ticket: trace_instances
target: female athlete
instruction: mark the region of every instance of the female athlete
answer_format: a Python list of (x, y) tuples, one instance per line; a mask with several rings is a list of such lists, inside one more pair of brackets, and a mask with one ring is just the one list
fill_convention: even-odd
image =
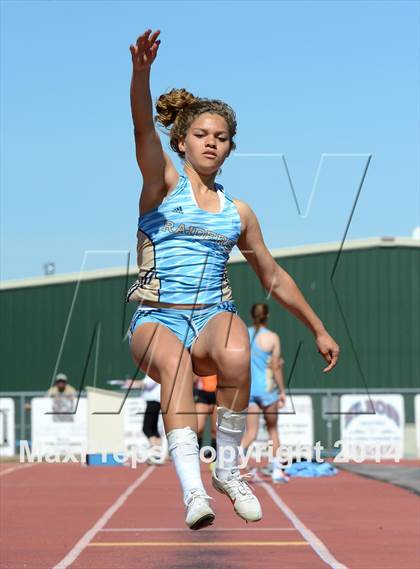
[(156, 105), (156, 121), (169, 129), (170, 147), (183, 160), (183, 174), (179, 174), (162, 145), (154, 123), (150, 84), (150, 71), (160, 46), (159, 31), (146, 30), (130, 48), (132, 60), (131, 104), (137, 160), (143, 180), (139, 204), (137, 243), (139, 272), (137, 280), (127, 293), (127, 301), (140, 302), (130, 325), (130, 344), (133, 357), (143, 371), (161, 383), (161, 404), (169, 450), (182, 488), (188, 528), (199, 529), (212, 523), (215, 517), (201, 479), (196, 429), (197, 425), (193, 396), (193, 371), (200, 376), (218, 374), (217, 411), (217, 458), (212, 480), (215, 489), (229, 497), (237, 514), (247, 521), (259, 521), (262, 516), (260, 504), (238, 469), (238, 450), (245, 428), (250, 385), (249, 368), (249, 340), (247, 328), (236, 312), (226, 271), (226, 264), (232, 248), (237, 244), (265, 287), (275, 299), (293, 313), (313, 332), (318, 349), (328, 363), (324, 371), (329, 371), (337, 364), (338, 346), (326, 331), (321, 321), (307, 303), (293, 280), (274, 260), (264, 243), (256, 216), (248, 205), (231, 197), (215, 179), (220, 167), (235, 147), (236, 121), (234, 111), (224, 102), (196, 97), (184, 89), (174, 89), (158, 98)]
[(250, 338), (251, 354), (251, 384), (246, 431), (245, 435), (242, 441), (242, 446), (245, 450), (254, 442), (257, 436), (259, 426), (260, 410), (262, 410), (268, 433), (269, 439), (272, 443), (273, 459), (271, 463), (271, 475), (273, 483), (287, 482), (288, 478), (283, 471), (282, 464), (277, 455), (280, 444), (277, 427), (278, 417), (278, 409), (284, 406), (286, 400), (282, 368), (283, 361), (279, 336), (267, 328), (267, 323), (269, 312), (267, 304), (257, 303), (252, 306), (251, 313), (253, 324), (248, 330)]

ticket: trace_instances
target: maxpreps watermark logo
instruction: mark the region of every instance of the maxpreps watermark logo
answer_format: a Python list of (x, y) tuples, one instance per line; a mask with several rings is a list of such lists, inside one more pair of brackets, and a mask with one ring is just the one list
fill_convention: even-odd
[[(164, 464), (166, 459), (166, 449), (158, 446), (150, 447), (132, 447), (121, 452), (110, 453), (94, 444), (86, 444), (74, 451), (55, 449), (47, 449), (41, 445), (35, 445), (31, 446), (27, 440), (20, 440), (20, 448), (19, 462), (74, 463), (86, 463), (89, 454), (100, 454), (102, 464), (107, 464), (110, 454), (114, 462), (134, 468), (143, 463)], [(314, 446), (308, 445), (301, 445), (283, 446), (274, 451), (272, 441), (268, 441), (265, 445), (250, 446), (246, 451), (240, 448), (228, 446), (222, 447), (218, 459), (218, 466), (223, 468), (225, 464), (232, 464), (232, 459), (236, 459), (239, 469), (245, 469), (250, 465), (263, 463), (277, 459), (285, 469), (295, 462), (303, 461), (321, 463), (325, 461), (322, 455), (325, 448), (319, 440)], [(403, 449), (401, 444), (379, 442), (375, 443), (353, 443), (340, 440), (334, 443), (334, 447), (339, 450), (335, 456), (330, 458), (333, 463), (363, 462), (367, 460), (373, 460), (378, 463), (384, 460), (399, 462), (403, 455)], [(215, 449), (209, 446), (203, 446), (199, 451), (199, 459), (204, 463), (208, 464), (214, 462), (217, 457)], [(195, 460), (195, 456), (186, 456), (184, 461)]]

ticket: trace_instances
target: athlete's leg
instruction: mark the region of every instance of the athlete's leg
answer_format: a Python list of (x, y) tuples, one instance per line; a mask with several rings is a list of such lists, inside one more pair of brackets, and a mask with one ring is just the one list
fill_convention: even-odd
[(147, 322), (136, 327), (131, 340), (131, 353), (138, 366), (153, 379), (161, 384), (161, 408), (166, 433), (176, 428), (190, 427), (193, 431), (197, 432), (197, 421), (193, 396), (193, 379), (190, 355), (176, 335), (163, 325), (153, 322)]
[(278, 419), (278, 400), (276, 402), (268, 406), (263, 408), (263, 414), (267, 429), (269, 437), (269, 441), (271, 441), (273, 446), (273, 455), (275, 456), (280, 446), (280, 444), (277, 427)]
[[(198, 428), (197, 432), (198, 436), (199, 447), (202, 448), (203, 446), (202, 439), (205, 429), (207, 420), (210, 415), (211, 419), (214, 414), (215, 405), (211, 405), (201, 402), (196, 402), (197, 420)], [(215, 432), (214, 434), (212, 427), (211, 436), (212, 437), (211, 446), (216, 450)], [(204, 453), (204, 458), (209, 458), (211, 452), (206, 450)]]
[(237, 315), (231, 312), (222, 312), (212, 317), (201, 331), (192, 350), (192, 359), (195, 372), (201, 376), (216, 373), (218, 377), (217, 407), (217, 459), (216, 468), (213, 472), (213, 485), (218, 491), (227, 495), (234, 505), (235, 512), (246, 521), (259, 521), (262, 516), (260, 504), (239, 472), (238, 465), (239, 448), (245, 429), (250, 386), (249, 337), (246, 326)]
[(222, 312), (212, 317), (202, 330), (193, 346), (191, 354), (195, 373), (199, 375), (208, 375), (217, 373), (218, 379), (217, 404), (232, 410), (241, 411), (247, 408), (249, 400), (250, 376), (249, 364), (250, 352), (248, 331), (242, 320), (235, 314), (231, 312)]
[(247, 418), (246, 431), (241, 443), (242, 449), (247, 449), (256, 440), (258, 432), (260, 413), (260, 409), (258, 405), (254, 404), (250, 404), (248, 408), (248, 414)]
[(263, 412), (269, 437), (269, 441), (271, 441), (273, 446), (273, 458), (271, 462), (271, 476), (273, 482), (287, 482), (290, 478), (284, 473), (282, 461), (277, 457), (277, 452), (280, 446), (280, 442), (278, 432), (278, 401), (276, 401), (268, 406), (263, 408)]
[(217, 422), (217, 410), (216, 405), (212, 405), (211, 424), (211, 432), (212, 445), (216, 450), (216, 442)]
[(232, 312), (220, 312), (212, 317), (203, 328), (193, 346), (191, 355), (195, 372), (199, 375), (216, 373), (218, 378), (217, 395), (217, 454), (216, 473), (217, 477), (224, 480), (229, 478), (233, 469), (237, 468), (240, 444), (245, 430), (249, 392), (249, 336), (246, 326), (238, 316)]
[(193, 379), (190, 355), (176, 335), (163, 325), (152, 322), (146, 322), (136, 327), (131, 337), (131, 348), (132, 354), (139, 367), (153, 378), (161, 383), (161, 406), (168, 442), (168, 448), (181, 484), (186, 512), (186, 523), (192, 529), (198, 529), (213, 523), (214, 513), (209, 506), (207, 496), (201, 480), (197, 436), (197, 421), (193, 396)]

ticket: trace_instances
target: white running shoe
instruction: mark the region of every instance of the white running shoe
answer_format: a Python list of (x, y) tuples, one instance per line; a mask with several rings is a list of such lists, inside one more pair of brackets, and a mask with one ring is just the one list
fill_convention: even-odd
[(288, 482), (290, 478), (281, 468), (275, 467), (274, 466), (271, 477), (273, 483), (286, 483)]
[(212, 483), (215, 489), (221, 493), (226, 494), (231, 501), (238, 516), (248, 522), (255, 522), (262, 519), (262, 510), (259, 502), (246, 481), (250, 476), (249, 474), (241, 475), (238, 468), (231, 470), (231, 474), (228, 480), (221, 480), (217, 478), (216, 471), (213, 472), (212, 479)]
[(261, 468), (260, 469), (261, 474), (262, 474), (265, 476), (271, 476), (273, 471), (273, 465), (270, 463), (265, 466)]
[(256, 467), (252, 467), (247, 473), (248, 476), (249, 474), (249, 483), (256, 483), (261, 481), (261, 480), (258, 475), (258, 468)]
[(190, 491), (185, 500), (186, 518), (186, 523), (190, 529), (195, 530), (201, 529), (212, 524), (215, 518), (215, 514), (208, 504), (209, 500), (214, 499), (209, 496), (200, 488), (197, 488)]
[(161, 465), (165, 464), (166, 460), (166, 456), (164, 451), (163, 451), (162, 447), (157, 447), (155, 446), (148, 449), (146, 463), (149, 465)]
[(161, 458), (158, 458), (154, 456), (150, 456), (146, 459), (146, 463), (149, 465), (163, 465), (165, 464), (165, 460)]

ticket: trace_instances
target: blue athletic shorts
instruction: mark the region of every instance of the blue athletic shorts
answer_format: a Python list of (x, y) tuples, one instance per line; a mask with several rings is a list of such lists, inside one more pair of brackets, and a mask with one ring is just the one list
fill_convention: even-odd
[(203, 308), (188, 309), (168, 308), (158, 308), (141, 305), (138, 307), (133, 316), (128, 333), (129, 342), (131, 343), (132, 336), (137, 326), (149, 322), (162, 324), (174, 333), (184, 345), (188, 349), (211, 318), (220, 313), (225, 312), (238, 313), (234, 302), (230, 301), (225, 301), (218, 304)]
[(275, 391), (265, 393), (260, 395), (255, 395), (251, 394), (250, 396), (249, 405), (254, 404), (258, 405), (261, 408), (267, 407), (273, 404), (279, 400), (280, 394), (278, 390), (273, 390)]

